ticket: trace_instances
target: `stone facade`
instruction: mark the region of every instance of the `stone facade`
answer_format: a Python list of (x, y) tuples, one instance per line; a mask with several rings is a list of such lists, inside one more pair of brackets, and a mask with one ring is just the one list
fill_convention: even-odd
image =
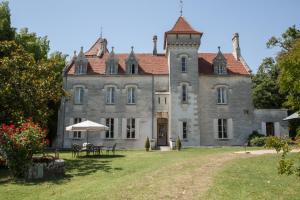
[(55, 143), (57, 147), (70, 148), (72, 143), (84, 143), (87, 139), (87, 134), (83, 132), (78, 133), (66, 132), (65, 127), (74, 123), (88, 119), (109, 126), (110, 130), (106, 132), (88, 132), (88, 141), (94, 144), (110, 145), (117, 143), (118, 148), (143, 148), (147, 136), (158, 146), (167, 146), (178, 137), (182, 139), (183, 146), (236, 145), (243, 145), (253, 130), (267, 133), (265, 126), (268, 125), (268, 134), (273, 134), (270, 122), (274, 122), (275, 135), (286, 133), (286, 124), (279, 120), (286, 116), (286, 110), (254, 110), (251, 95), (251, 85), (250, 70), (241, 55), (238, 34), (234, 34), (233, 40), (233, 53), (222, 54), (220, 47), (217, 53), (198, 53), (201, 43), (202, 33), (194, 30), (181, 15), (171, 30), (165, 33), (164, 47), (167, 53), (163, 54), (157, 53), (157, 36), (153, 37), (154, 43), (153, 54), (136, 54), (132, 46), (130, 54), (115, 54), (114, 49), (109, 53), (106, 46), (108, 40), (100, 38), (85, 54), (82, 49), (77, 57), (76, 53), (64, 71), (64, 89), (69, 92), (70, 97), (63, 98), (59, 112), (58, 135)]

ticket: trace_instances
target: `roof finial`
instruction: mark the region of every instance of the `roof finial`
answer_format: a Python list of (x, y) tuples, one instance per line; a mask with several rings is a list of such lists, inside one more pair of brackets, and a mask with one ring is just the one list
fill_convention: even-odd
[(218, 46), (218, 51), (220, 51), (220, 46)]
[(184, 15), (183, 14), (183, 2), (184, 1), (180, 0), (180, 16)]
[(133, 53), (134, 46), (131, 46), (131, 50)]

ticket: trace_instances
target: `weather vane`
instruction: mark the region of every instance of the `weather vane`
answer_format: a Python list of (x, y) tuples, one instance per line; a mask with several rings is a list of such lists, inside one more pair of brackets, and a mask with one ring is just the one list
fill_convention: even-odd
[(180, 16), (182, 16), (183, 12), (183, 2), (184, 1), (180, 0)]
[(100, 32), (100, 38), (102, 38), (102, 35), (103, 29), (101, 25)]

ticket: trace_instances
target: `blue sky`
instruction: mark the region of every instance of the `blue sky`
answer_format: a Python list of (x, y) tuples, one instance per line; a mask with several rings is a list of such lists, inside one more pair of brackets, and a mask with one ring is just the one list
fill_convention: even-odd
[[(12, 19), (12, 25), (17, 28), (28, 27), (30, 31), (35, 32), (40, 36), (47, 35), (50, 41), (51, 51), (61, 51), (66, 54), (72, 55), (74, 50), (78, 51), (82, 45), (86, 51), (100, 35), (100, 27), (103, 26), (103, 36), (108, 39), (108, 47), (114, 46), (117, 53), (129, 52), (132, 44), (137, 52), (143, 53), (152, 52), (153, 47), (152, 38), (154, 34), (158, 35), (158, 51), (163, 53), (163, 34), (173, 26), (179, 16), (179, 0), (84, 0), (46, 0), (42, 1), (30, 0), (11, 0), (10, 4)], [(194, 28), (204, 33), (201, 46), (199, 52), (217, 52), (217, 46), (221, 46), (222, 52), (232, 52), (231, 40), (233, 32), (238, 32), (240, 36), (240, 43), (242, 55), (254, 72), (264, 57), (275, 55), (276, 49), (271, 50), (266, 48), (266, 41), (273, 35), (278, 36), (290, 26), (295, 24), (299, 29), (300, 25), (300, 0), (197, 0), (184, 0), (183, 15)]]

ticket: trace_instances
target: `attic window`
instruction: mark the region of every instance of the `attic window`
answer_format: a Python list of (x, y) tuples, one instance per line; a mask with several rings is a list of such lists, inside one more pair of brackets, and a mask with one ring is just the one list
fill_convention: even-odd
[(221, 65), (218, 65), (217, 68), (217, 73), (220, 74), (226, 74), (225, 68)]
[(132, 64), (130, 68), (130, 72), (131, 74), (135, 74), (135, 64)]

